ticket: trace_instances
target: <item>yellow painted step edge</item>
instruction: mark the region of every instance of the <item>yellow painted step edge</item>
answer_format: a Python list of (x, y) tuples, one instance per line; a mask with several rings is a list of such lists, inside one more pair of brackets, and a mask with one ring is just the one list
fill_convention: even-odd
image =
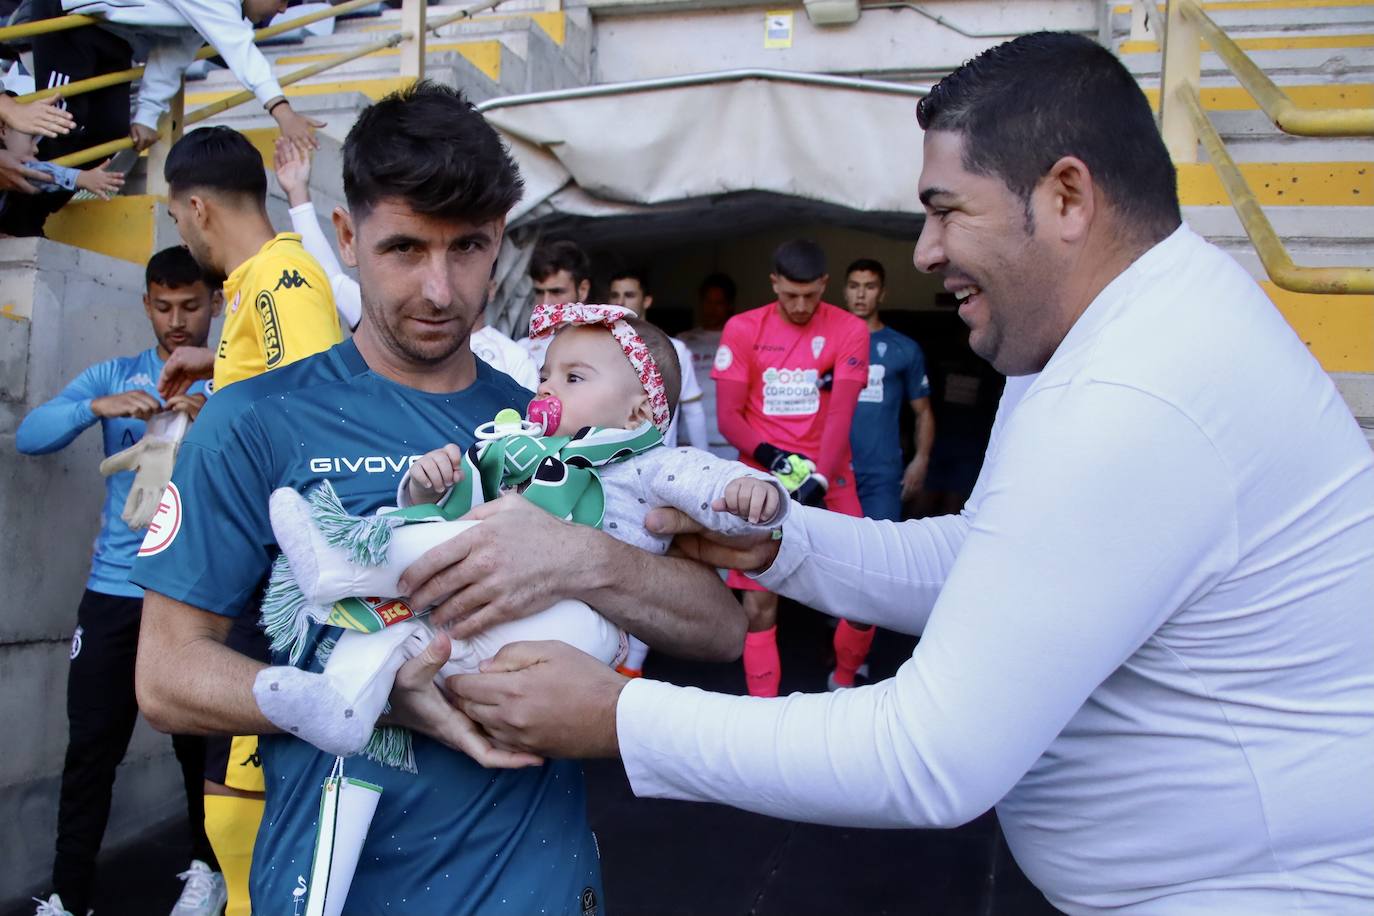
[[(486, 21), (515, 18), (528, 18), (534, 22), (558, 45), (563, 45), (566, 39), (566, 13), (559, 11), (551, 12), (535, 12), (477, 16), (471, 21)], [(364, 26), (358, 31), (367, 32), (395, 32), (398, 28), (397, 22), (389, 22)], [(443, 18), (435, 13), (430, 13), (430, 18)]]
[[(342, 80), (335, 82), (312, 84), (295, 84), (285, 88), (285, 94), (289, 97), (311, 96), (345, 92), (360, 92), (373, 101), (377, 101), (386, 95), (410, 84), (411, 79), (403, 77), (361, 80)], [(236, 93), (237, 90), (220, 90), (186, 94), (188, 105), (192, 107), (213, 103)]]
[[(1374, 163), (1363, 162), (1309, 163), (1240, 163), (1242, 175), (1262, 206), (1374, 206)], [(1184, 206), (1210, 206), (1229, 205), (1229, 200), (1211, 163), (1188, 163), (1177, 166), (1180, 203)]]
[[(501, 46), (499, 41), (487, 39), (478, 41), (460, 42), (441, 41), (427, 44), (426, 51), (434, 53), (456, 51), (486, 76), (494, 82), (500, 82), (501, 66)], [(276, 62), (283, 65), (308, 64), (326, 60), (336, 55), (332, 53), (316, 53), (279, 57)], [(364, 60), (376, 57), (395, 57), (400, 55), (399, 49), (385, 49), (373, 53)]]
[(1374, 372), (1374, 295), (1322, 295), (1297, 293), (1282, 289), (1268, 281), (1262, 281), (1261, 285), (1289, 324), (1328, 372)]
[[(1276, 36), (1234, 39), (1236, 43), (1242, 50), (1251, 51), (1317, 49), (1357, 48), (1374, 47), (1374, 34), (1363, 33), (1359, 34), (1280, 37)], [(1118, 50), (1118, 54), (1159, 53), (1161, 48), (1157, 41), (1124, 41)], [(1203, 51), (1211, 50), (1205, 39), (1201, 45)]]
[(151, 257), (155, 233), (157, 197), (149, 195), (116, 196), (110, 200), (89, 200), (70, 203), (49, 217), (44, 226), (45, 233), (49, 239), (143, 265)]
[[(1336, 108), (1345, 109), (1374, 107), (1374, 84), (1352, 83), (1348, 84), (1298, 85), (1279, 87), (1301, 108)], [(1243, 88), (1238, 86), (1201, 87), (1200, 98), (1205, 109), (1215, 111), (1244, 110), (1257, 110), (1258, 106), (1251, 95)], [(1158, 88), (1145, 88), (1144, 92), (1152, 108), (1158, 109), (1159, 92)]]
[[(1297, 9), (1374, 6), (1374, 0), (1217, 0), (1217, 2), (1207, 2), (1202, 4), (1203, 9), (1209, 12), (1247, 10)], [(1130, 14), (1132, 7), (1128, 4), (1118, 4), (1112, 8), (1115, 14)], [(1162, 10), (1165, 6), (1161, 3), (1158, 7)]]

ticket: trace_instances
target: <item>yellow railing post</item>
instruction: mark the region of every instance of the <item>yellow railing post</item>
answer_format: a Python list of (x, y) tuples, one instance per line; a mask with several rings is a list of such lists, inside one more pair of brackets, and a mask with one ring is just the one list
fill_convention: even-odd
[(185, 120), (185, 88), (183, 79), (181, 86), (169, 104), (169, 111), (159, 121), (159, 138), (147, 151), (146, 193), (165, 198), (168, 194), (168, 186), (165, 178), (164, 169), (167, 156), (171, 148), (181, 137)]
[(423, 79), (425, 74), (426, 42), (426, 0), (403, 0), (401, 11), (401, 31), (409, 34), (409, 38), (400, 45), (400, 76), (418, 80)]
[(1189, 163), (1197, 161), (1198, 136), (1188, 112), (1178, 103), (1180, 87), (1187, 87), (1187, 91), (1197, 92), (1200, 82), (1200, 35), (1198, 29), (1183, 13), (1183, 4), (1188, 0), (1168, 0), (1164, 41), (1160, 96), (1161, 133), (1174, 163)]

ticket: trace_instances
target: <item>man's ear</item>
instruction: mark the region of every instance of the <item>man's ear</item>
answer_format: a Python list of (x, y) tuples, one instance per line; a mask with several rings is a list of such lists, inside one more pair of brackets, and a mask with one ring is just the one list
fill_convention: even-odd
[(193, 222), (197, 229), (204, 230), (211, 217), (211, 206), (206, 199), (198, 195), (192, 194), (187, 197), (187, 205)]
[(590, 280), (581, 280), (577, 287), (577, 292), (576, 301), (585, 303), (590, 289)]
[(643, 306), (646, 313), (653, 303), (653, 297), (649, 295), (645, 295), (643, 300), (644, 304)]
[(212, 317), (218, 317), (222, 314), (224, 307), (224, 298), (221, 288), (216, 288), (211, 293), (211, 299), (210, 304)]
[(153, 310), (148, 292), (147, 294), (146, 290), (142, 297), (142, 300), (146, 315), (150, 321), (152, 320)]
[(352, 215), (341, 207), (337, 207), (332, 211), (331, 218), (335, 229), (338, 242), (340, 259), (346, 266), (356, 268), (358, 263), (355, 248), (356, 233)]
[(1088, 167), (1082, 160), (1072, 156), (1065, 156), (1056, 162), (1042, 180), (1037, 192), (1043, 193), (1042, 206), (1048, 205), (1050, 218), (1055, 222), (1059, 239), (1068, 242), (1080, 241), (1088, 232), (1094, 220), (1097, 205), (1095, 183)]

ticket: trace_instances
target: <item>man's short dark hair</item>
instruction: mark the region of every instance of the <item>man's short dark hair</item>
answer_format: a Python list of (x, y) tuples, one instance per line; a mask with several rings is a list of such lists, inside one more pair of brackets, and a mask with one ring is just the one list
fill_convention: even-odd
[(429, 216), (483, 223), (503, 216), (522, 198), (523, 184), (517, 167), (496, 131), (458, 90), (427, 80), (389, 94), (364, 110), (347, 135), (343, 149), (343, 180), (345, 197), (354, 218), (364, 218), (382, 199), (400, 198), (415, 212)]
[(186, 247), (177, 244), (157, 252), (148, 261), (145, 271), (145, 288), (155, 284), (168, 288), (178, 288), (191, 285), (197, 282), (205, 283), (211, 290), (215, 287), (207, 280), (202, 269)]
[(963, 165), (968, 171), (1000, 178), (1025, 204), (1030, 229), (1030, 195), (1039, 181), (1061, 157), (1073, 156), (1082, 160), (1113, 207), (1148, 239), (1161, 239), (1181, 223), (1175, 170), (1142, 89), (1112, 52), (1081, 35), (1040, 31), (988, 49), (941, 80), (917, 106), (917, 120), (924, 130), (957, 132), (964, 136)]
[(874, 273), (878, 278), (881, 286), (885, 286), (885, 270), (881, 262), (871, 258), (859, 258), (852, 262), (847, 268), (845, 274), (846, 279), (855, 272), (862, 271)]
[(772, 273), (795, 283), (812, 283), (828, 273), (825, 251), (816, 242), (806, 239), (798, 239), (783, 243), (774, 251)]
[(737, 287), (730, 275), (720, 272), (709, 274), (701, 283), (698, 290), (698, 298), (704, 298), (706, 291), (713, 288), (721, 290), (729, 304), (734, 306), (737, 295)]
[(538, 245), (531, 258), (528, 272), (531, 279), (540, 283), (560, 271), (568, 271), (573, 281), (574, 287), (578, 286), (584, 281), (590, 281), (591, 269), (590, 259), (580, 246), (570, 240), (559, 240)]
[(646, 295), (650, 295), (650, 289), (647, 272), (639, 268), (625, 268), (617, 271), (610, 276), (609, 283), (612, 284), (621, 280), (633, 280), (637, 282), (642, 293)]
[(247, 138), (234, 129), (224, 126), (216, 126), (196, 129), (182, 136), (170, 149), (164, 167), (164, 176), (173, 197), (195, 190), (205, 190), (239, 197), (265, 205), (267, 186), (264, 161), (258, 151)]

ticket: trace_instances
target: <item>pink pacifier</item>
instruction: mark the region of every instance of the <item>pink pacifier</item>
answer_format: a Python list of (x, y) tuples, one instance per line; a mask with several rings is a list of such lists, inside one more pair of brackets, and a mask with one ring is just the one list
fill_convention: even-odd
[(543, 435), (553, 435), (558, 428), (562, 415), (562, 403), (556, 396), (551, 395), (532, 399), (527, 408), (526, 416), (527, 420), (543, 427)]

